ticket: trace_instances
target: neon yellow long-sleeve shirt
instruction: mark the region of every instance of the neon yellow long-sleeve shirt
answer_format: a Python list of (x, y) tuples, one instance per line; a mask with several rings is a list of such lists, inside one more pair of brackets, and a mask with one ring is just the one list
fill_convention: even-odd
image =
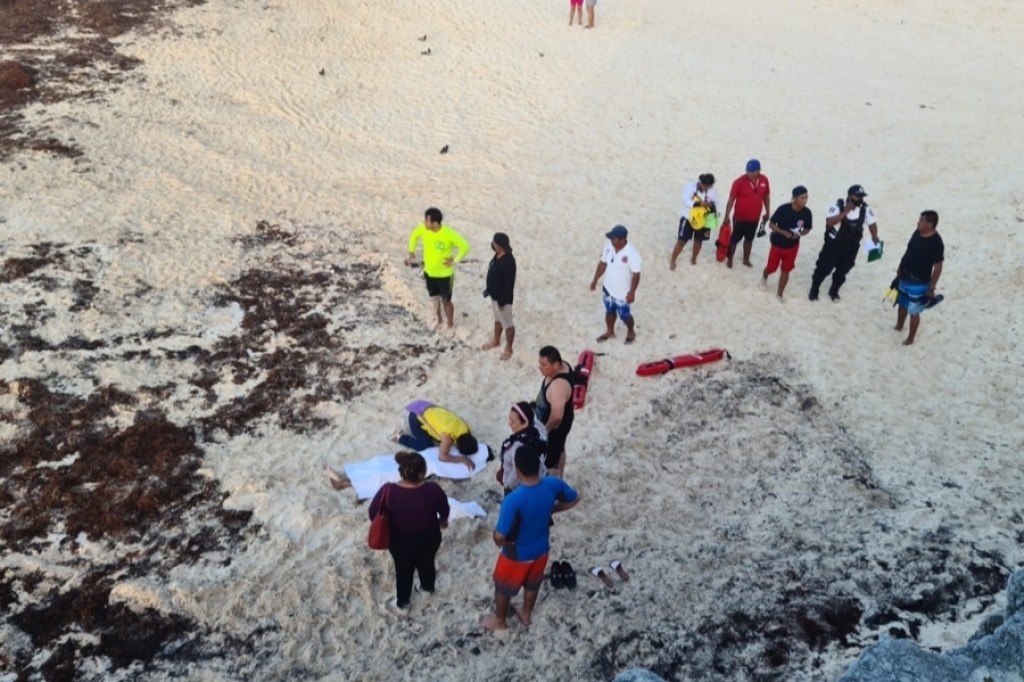
[[(423, 270), (428, 276), (437, 278), (448, 277), (454, 274), (454, 267), (445, 265), (444, 261), (450, 258), (456, 263), (464, 259), (470, 250), (469, 242), (447, 225), (443, 224), (437, 232), (428, 229), (424, 223), (420, 223), (411, 233), (409, 240), (408, 248), (410, 255), (415, 254), (418, 241), (422, 238), (423, 244)], [(457, 250), (457, 254), (453, 256), (453, 250)]]

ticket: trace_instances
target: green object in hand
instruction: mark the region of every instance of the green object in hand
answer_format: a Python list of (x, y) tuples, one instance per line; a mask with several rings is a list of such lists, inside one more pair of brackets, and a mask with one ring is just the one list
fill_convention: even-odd
[(883, 253), (884, 249), (884, 241), (879, 241), (877, 246), (873, 249), (871, 249), (868, 253), (867, 261), (870, 263), (878, 260), (882, 258)]

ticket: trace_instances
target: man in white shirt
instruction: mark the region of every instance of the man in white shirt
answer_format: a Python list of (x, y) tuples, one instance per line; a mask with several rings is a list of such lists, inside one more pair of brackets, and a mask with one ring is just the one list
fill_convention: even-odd
[(677, 231), (677, 241), (670, 258), (670, 270), (676, 270), (676, 261), (688, 241), (693, 240), (691, 264), (695, 265), (703, 243), (710, 238), (711, 232), (705, 221), (708, 213), (717, 213), (717, 192), (713, 187), (715, 179), (712, 173), (704, 173), (696, 180), (690, 182), (684, 187), (682, 199), (682, 212)]
[(614, 331), (616, 316), (623, 321), (627, 328), (626, 345), (635, 341), (635, 321), (631, 313), (630, 305), (634, 302), (636, 290), (640, 281), (641, 259), (637, 249), (627, 242), (628, 232), (627, 228), (621, 225), (617, 225), (605, 235), (609, 240), (604, 249), (590, 286), (592, 292), (601, 281), (605, 311), (606, 332), (597, 338), (597, 342), (603, 342), (615, 336)]
[(834, 303), (840, 300), (839, 291), (856, 262), (864, 227), (868, 227), (874, 243), (879, 243), (876, 220), (872, 210), (863, 199), (868, 195), (861, 185), (851, 185), (845, 200), (839, 199), (830, 206), (825, 222), (826, 228), (825, 241), (818, 257), (808, 297), (812, 302), (819, 298), (819, 288), (827, 276), (832, 273), (832, 281), (828, 293)]

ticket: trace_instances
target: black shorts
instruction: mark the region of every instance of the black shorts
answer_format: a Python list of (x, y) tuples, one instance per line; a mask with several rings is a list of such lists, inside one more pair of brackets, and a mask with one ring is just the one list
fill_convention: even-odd
[(445, 302), (451, 301), (453, 288), (453, 276), (435, 278), (424, 274), (427, 290), (430, 297), (439, 297)]
[(702, 241), (710, 239), (711, 231), (709, 228), (694, 230), (685, 216), (680, 218), (677, 234), (677, 240), (685, 242), (692, 239)]
[(745, 241), (749, 243), (754, 240), (758, 226), (758, 221), (733, 221), (732, 228), (731, 244), (736, 245), (741, 241)]
[(550, 469), (557, 468), (562, 454), (565, 450), (566, 441), (572, 426), (572, 419), (570, 418), (567, 422), (564, 418), (562, 423), (548, 435), (547, 448), (545, 459), (545, 466)]

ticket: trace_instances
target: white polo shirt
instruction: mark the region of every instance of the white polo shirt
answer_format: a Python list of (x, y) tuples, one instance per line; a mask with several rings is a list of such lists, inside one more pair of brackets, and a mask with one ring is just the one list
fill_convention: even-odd
[(641, 273), (641, 258), (638, 252), (632, 244), (628, 242), (617, 253), (610, 239), (605, 246), (600, 260), (607, 265), (602, 281), (602, 285), (609, 295), (618, 300), (625, 300), (631, 288), (633, 273)]

